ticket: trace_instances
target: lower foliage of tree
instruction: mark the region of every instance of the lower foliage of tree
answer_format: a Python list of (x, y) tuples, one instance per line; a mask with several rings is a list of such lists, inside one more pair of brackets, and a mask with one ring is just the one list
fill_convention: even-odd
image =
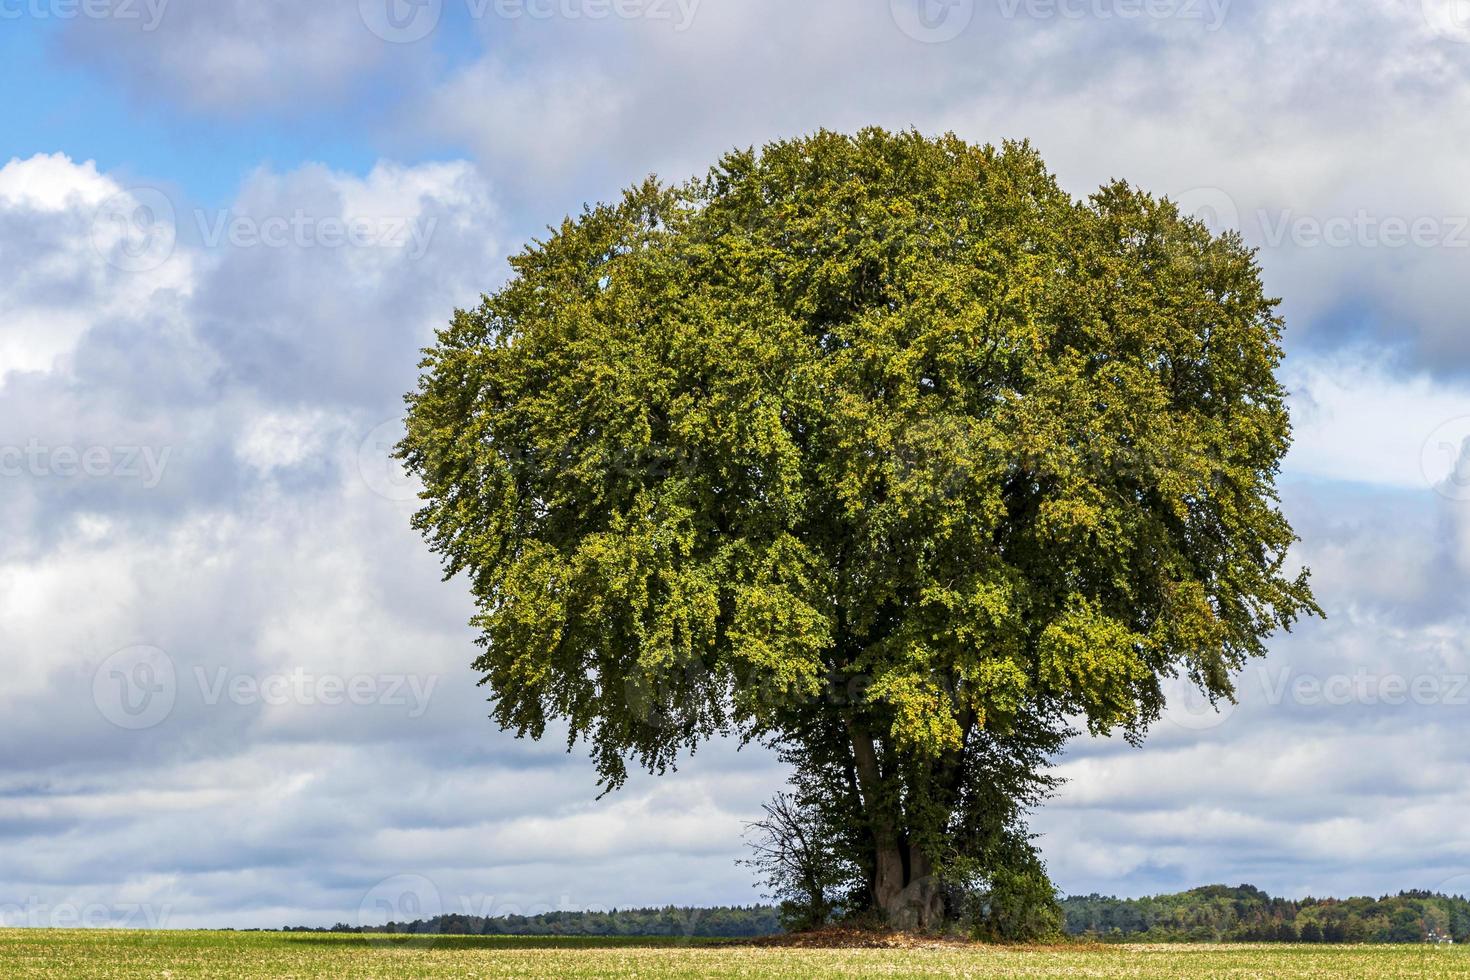
[(866, 907), (896, 923), (935, 928), (956, 914), (956, 882), (999, 922), (1044, 896), (1040, 868), (1014, 818), (1017, 787), (988, 766), (1069, 716), (1091, 731), (1140, 738), (1164, 707), (1164, 681), (1184, 677), (1213, 700), (1232, 697), (1234, 674), (1272, 633), (1317, 610), (1305, 573), (1286, 568), (1293, 532), (1278, 506), (1274, 478), (1291, 439), (1284, 392), (1277, 380), (1282, 325), (1250, 250), (1120, 180), (1079, 202), (1062, 190), (1029, 144), (977, 148), (958, 139), (870, 129), (851, 137), (827, 132), (728, 155), (704, 177), (673, 188), (650, 178), (614, 203), (586, 209), (514, 258), (512, 279), (475, 309), (459, 311), (424, 358), (399, 454), (425, 488), (416, 524), (451, 576), (464, 574), (478, 607), (479, 669), (499, 725), (536, 739), (553, 730), (590, 744), (605, 789), (621, 786), (631, 765), (660, 773), (716, 735), (770, 743), (790, 755), (860, 874), (843, 907)]
[(875, 835), (851, 762), (826, 739), (811, 737), (775, 743), (780, 755), (793, 768), (790, 789), (765, 806), (765, 817), (751, 826), (752, 864), (780, 906), (786, 928), (812, 928), (835, 922), (916, 927), (945, 928), (996, 941), (1036, 940), (1059, 935), (1063, 925), (1056, 892), (1023, 822), (1027, 810), (1041, 802), (1057, 783), (1045, 770), (1069, 732), (1061, 720), (1027, 716), (1003, 736), (984, 735), (973, 740), (969, 764), (952, 797), (947, 786), (930, 786), (896, 801), (914, 838), (922, 843), (915, 853), (935, 855), (925, 875), (906, 868), (910, 892), (901, 904), (905, 917), (874, 917)]
[(772, 899), (777, 901), (782, 927), (789, 932), (816, 929), (850, 914), (850, 896), (861, 873), (842, 844), (843, 828), (831, 824), (829, 814), (805, 798), (782, 792), (763, 806), (764, 816), (747, 827), (747, 839), (754, 856), (745, 863), (757, 870)]

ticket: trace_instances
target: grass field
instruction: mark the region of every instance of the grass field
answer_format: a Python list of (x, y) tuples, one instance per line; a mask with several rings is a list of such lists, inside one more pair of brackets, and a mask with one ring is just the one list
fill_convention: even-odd
[(309, 934), (0, 929), (0, 978), (293, 978), (299, 980), (319, 978), (640, 977), (1036, 977), (1220, 978), (1337, 977), (1370, 978), (1470, 976), (1470, 947), (1388, 946), (1136, 946), (1042, 949), (970, 948), (876, 949), (801, 949), (611, 940), (440, 937), (430, 942), (391, 943), (352, 936)]

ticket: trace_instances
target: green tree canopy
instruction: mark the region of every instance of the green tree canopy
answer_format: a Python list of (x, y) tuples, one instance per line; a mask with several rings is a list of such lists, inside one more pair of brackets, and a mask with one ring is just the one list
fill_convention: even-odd
[(1004, 738), (1022, 716), (1080, 717), (1091, 730), (1140, 736), (1162, 708), (1161, 679), (1184, 674), (1214, 699), (1232, 696), (1232, 675), (1279, 628), (1316, 609), (1305, 575), (1284, 570), (1292, 534), (1273, 485), (1291, 433), (1277, 369), (1282, 324), (1238, 235), (1215, 236), (1167, 202), (1115, 181), (1080, 203), (1063, 192), (1027, 143), (993, 147), (870, 128), (852, 137), (827, 132), (728, 155), (702, 179), (674, 188), (650, 179), (611, 204), (585, 210), (512, 259), (513, 278), (474, 310), (459, 311), (427, 354), (399, 452), (426, 489), (416, 523), (451, 575), (465, 573), (478, 604), (479, 660), (500, 725), (537, 738), (557, 718), (590, 744), (607, 787), (623, 782), (630, 762), (658, 772), (717, 732), (819, 746), (867, 817), (873, 901), (888, 911), (941, 861), (950, 818), (986, 739)]

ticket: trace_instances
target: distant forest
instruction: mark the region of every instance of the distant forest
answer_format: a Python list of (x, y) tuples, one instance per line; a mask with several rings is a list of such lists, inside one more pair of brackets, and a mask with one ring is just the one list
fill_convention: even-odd
[(777, 910), (771, 906), (697, 908), (677, 907), (626, 909), (606, 911), (551, 911), (534, 915), (509, 915), (490, 917), (450, 914), (404, 923), (391, 922), (380, 927), (358, 927), (340, 923), (329, 929), (290, 928), (284, 931), (298, 931), (459, 935), (567, 936), (645, 936), (650, 937), (747, 938), (781, 933)]
[[(1062, 899), (1066, 930), (1071, 936), (1111, 942), (1201, 942), (1410, 943), (1470, 941), (1470, 900), (1416, 891), (1378, 898), (1288, 900), (1274, 897), (1250, 885), (1214, 885), (1174, 894), (1127, 900), (1090, 894)], [(777, 908), (765, 905), (704, 908), (663, 907), (590, 912), (552, 911), (540, 914), (485, 917), (454, 914), (376, 927), (359, 927), (341, 923), (329, 929), (289, 928), (285, 931), (354, 932), (455, 935), (688, 937), (693, 938), (747, 938), (781, 933)]]
[(1199, 942), (1408, 943), (1470, 941), (1470, 900), (1414, 890), (1380, 898), (1314, 899), (1293, 900), (1274, 898), (1255, 887), (1214, 885), (1175, 894), (1128, 900), (1094, 895), (1068, 897), (1062, 901), (1067, 933), (1107, 941), (1152, 942), (1190, 941)]

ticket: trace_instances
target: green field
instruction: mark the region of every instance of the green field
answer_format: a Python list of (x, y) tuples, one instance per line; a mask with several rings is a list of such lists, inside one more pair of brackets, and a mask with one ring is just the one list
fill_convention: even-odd
[(1293, 945), (1133, 946), (1043, 949), (973, 948), (861, 949), (799, 949), (619, 940), (442, 937), (431, 941), (391, 943), (354, 936), (311, 934), (0, 929), (0, 978), (284, 978), (667, 977), (1127, 977), (1131, 978), (1424, 977), (1470, 977), (1470, 947)]

